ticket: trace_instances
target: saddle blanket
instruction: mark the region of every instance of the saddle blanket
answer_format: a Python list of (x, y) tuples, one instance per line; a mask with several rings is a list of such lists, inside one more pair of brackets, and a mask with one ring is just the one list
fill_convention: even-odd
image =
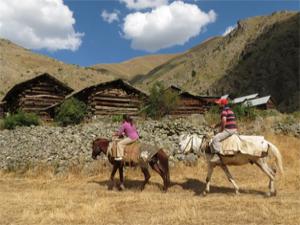
[(225, 155), (233, 155), (239, 152), (243, 154), (246, 154), (260, 157), (264, 154), (267, 153), (268, 148), (268, 144), (265, 140), (263, 136), (254, 136), (236, 135), (234, 134), (221, 142), (222, 146), (222, 150), (221, 150), (220, 154)]
[[(145, 144), (141, 144), (141, 143), (137, 141), (125, 147), (123, 161), (131, 163), (131, 162), (138, 163), (141, 159), (143, 162), (147, 162), (151, 160), (153, 156), (157, 153), (159, 149), (156, 147), (151, 145)], [(117, 157), (117, 140), (113, 140), (115, 141), (110, 142), (108, 149), (108, 153), (113, 157)]]

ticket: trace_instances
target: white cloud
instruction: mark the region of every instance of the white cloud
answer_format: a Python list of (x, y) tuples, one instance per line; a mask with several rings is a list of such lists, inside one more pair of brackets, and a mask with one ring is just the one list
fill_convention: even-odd
[(233, 30), (237, 27), (235, 26), (228, 26), (225, 31), (222, 35), (222, 36), (226, 36), (227, 35)]
[(84, 34), (76, 32), (74, 29), (75, 20), (73, 16), (73, 12), (63, 3), (63, 0), (28, 0), (24, 1), (16, 0), (0, 0), (0, 36), (10, 40), (24, 47), (32, 49), (47, 49), (52, 51), (64, 49), (74, 51), (78, 49), (81, 44), (81, 39)]
[(200, 10), (197, 5), (185, 3), (181, 1), (176, 1), (166, 6), (161, 6), (149, 12), (142, 13), (138, 12), (127, 15), (124, 21), (123, 29), (124, 37), (132, 41), (131, 44), (132, 48), (154, 52), (160, 49), (170, 47), (176, 45), (182, 45), (188, 41), (189, 39), (198, 35), (206, 25), (215, 21), (217, 16), (215, 12), (212, 10), (207, 13)]
[(125, 3), (127, 8), (136, 10), (140, 10), (150, 8), (155, 8), (163, 5), (167, 5), (168, 4), (168, 0), (120, 0), (121, 3)]
[(103, 19), (105, 21), (109, 23), (111, 23), (115, 21), (119, 21), (119, 16), (120, 12), (115, 10), (114, 12), (110, 13), (105, 10), (103, 10), (101, 14), (101, 16)]

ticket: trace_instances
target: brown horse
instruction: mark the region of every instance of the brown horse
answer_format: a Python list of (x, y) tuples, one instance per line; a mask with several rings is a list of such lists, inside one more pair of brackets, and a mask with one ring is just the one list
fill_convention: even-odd
[[(144, 163), (138, 163), (144, 175), (145, 179), (141, 187), (142, 191), (148, 182), (151, 177), (148, 168), (148, 164), (152, 167), (151, 168), (159, 174), (163, 180), (163, 191), (167, 191), (170, 181), (169, 176), (169, 172), (168, 157), (162, 149), (158, 149), (157, 153), (150, 159), (148, 163), (143, 162)], [(109, 191), (113, 188), (114, 184), (114, 177), (117, 170), (119, 170), (120, 184), (120, 190), (124, 189), (124, 180), (123, 173), (124, 161), (117, 161), (109, 154), (107, 154), (109, 142), (109, 140), (104, 138), (99, 138), (92, 142), (93, 151), (92, 152), (92, 159), (96, 159), (101, 152), (108, 156), (108, 160), (113, 166), (110, 178), (110, 183), (108, 187)], [(133, 164), (133, 166), (137, 166), (137, 164)], [(142, 148), (143, 144), (141, 147)]]

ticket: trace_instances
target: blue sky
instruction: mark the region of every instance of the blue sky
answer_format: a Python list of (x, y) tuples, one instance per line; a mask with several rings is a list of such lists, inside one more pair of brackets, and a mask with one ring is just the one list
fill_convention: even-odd
[[(238, 20), (259, 15), (267, 15), (279, 10), (288, 10), (299, 11), (299, 1), (263, 1), (259, 0), (245, 1), (219, 1), (213, 0), (201, 1), (191, 0), (174, 3), (170, 0), (140, 0), (143, 4), (138, 5), (131, 0), (100, 1), (74, 0), (53, 0), (56, 5), (42, 4), (38, 5), (32, 0), (26, 0), (36, 6), (26, 9), (27, 5), (22, 5), (16, 0), (0, 0), (0, 36), (11, 40), (25, 47), (65, 62), (85, 66), (101, 63), (116, 63), (136, 57), (151, 54), (159, 54), (183, 52), (200, 43), (211, 36), (222, 35), (229, 26), (234, 26)], [(19, 10), (24, 13), (23, 17), (9, 14), (9, 7), (13, 8), (17, 14)], [(166, 11), (173, 9), (172, 18), (164, 16)], [(42, 13), (39, 21), (33, 21), (36, 16), (30, 19), (31, 15), (38, 15)], [(24, 32), (20, 32), (21, 27), (29, 27)], [(141, 22), (142, 18), (146, 18), (147, 25)], [(105, 22), (103, 14), (105, 10), (107, 17)], [(40, 12), (42, 7), (50, 10)], [(1, 19), (1, 4), (4, 5)], [(115, 17), (110, 17), (111, 21), (108, 20), (112, 12)], [(151, 5), (153, 1), (157, 3), (155, 6)], [(144, 15), (150, 15), (147, 19)], [(17, 35), (13, 33), (18, 31)], [(128, 5), (131, 1), (132, 5)]]

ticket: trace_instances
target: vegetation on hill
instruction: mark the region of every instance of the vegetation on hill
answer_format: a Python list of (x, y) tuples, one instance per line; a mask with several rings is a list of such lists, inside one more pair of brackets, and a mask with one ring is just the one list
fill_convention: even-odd
[(178, 94), (171, 91), (167, 90), (163, 84), (159, 82), (153, 84), (150, 90), (149, 100), (148, 101), (144, 109), (146, 113), (146, 115), (156, 119), (158, 119), (169, 113), (178, 106), (179, 100)]
[(220, 95), (228, 93), (238, 96), (259, 92), (261, 96), (272, 94), (281, 111), (291, 112), (300, 109), (299, 90), (299, 30), (300, 12), (276, 12), (271, 15), (254, 17), (238, 22), (237, 28), (225, 37), (214, 37), (193, 48), (189, 51), (152, 70), (143, 78), (135, 83), (142, 88), (147, 88), (157, 81), (163, 82), (169, 85), (174, 84), (186, 90), (201, 94)]

